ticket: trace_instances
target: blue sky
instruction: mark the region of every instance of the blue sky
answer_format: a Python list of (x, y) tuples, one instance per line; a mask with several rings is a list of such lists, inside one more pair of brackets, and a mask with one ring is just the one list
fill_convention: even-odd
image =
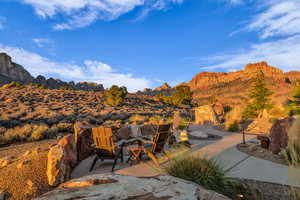
[(130, 91), (140, 90), (147, 87), (154, 88), (165, 82), (175, 85), (181, 82), (190, 80), (195, 74), (204, 71), (231, 71), (243, 68), (246, 63), (265, 61), (286, 71), (293, 70), (300, 70), (300, 0), (294, 0), (62, 0), (0, 0), (0, 52), (6, 52), (11, 55), (14, 61), (22, 65), (35, 76), (41, 74), (47, 77), (53, 77), (68, 81), (92, 81), (102, 83), (107, 87), (113, 84), (124, 85), (128, 87)]

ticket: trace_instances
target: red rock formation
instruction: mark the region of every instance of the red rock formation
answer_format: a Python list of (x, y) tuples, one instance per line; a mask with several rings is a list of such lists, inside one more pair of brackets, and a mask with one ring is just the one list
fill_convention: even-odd
[[(251, 82), (256, 75), (259, 70), (263, 71), (265, 75), (268, 87), (275, 92), (276, 100), (275, 98), (276, 103), (281, 103), (287, 99), (285, 98), (289, 95), (295, 81), (300, 80), (300, 71), (293, 71), (285, 73), (279, 69), (269, 65), (265, 62), (258, 62), (260, 63), (247, 64), (243, 70), (232, 72), (227, 73), (217, 72), (202, 72), (196, 75), (191, 81), (186, 84), (190, 86), (194, 93), (194, 97), (199, 99), (201, 101), (215, 95), (220, 102), (225, 104), (238, 103), (244, 102), (247, 92), (251, 86)], [(202, 102), (206, 104), (208, 102)]]

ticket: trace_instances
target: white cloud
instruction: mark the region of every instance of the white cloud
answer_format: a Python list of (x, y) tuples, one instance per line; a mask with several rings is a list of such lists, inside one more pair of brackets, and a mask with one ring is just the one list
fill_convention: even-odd
[(52, 40), (45, 38), (35, 38), (31, 40), (37, 45), (37, 46), (41, 48), (46, 46), (47, 45), (52, 44)]
[(263, 11), (253, 18), (252, 22), (247, 26), (247, 30), (255, 30), (259, 31), (260, 37), (264, 39), (275, 36), (288, 36), (300, 33), (300, 1), (298, 0), (273, 1), (269, 1), (264, 7), (266, 6)]
[(37, 15), (41, 16), (42, 18), (53, 17), (57, 15), (61, 15), (67, 18), (65, 22), (54, 25), (54, 29), (58, 30), (71, 29), (83, 27), (87, 26), (93, 23), (98, 20), (112, 20), (116, 19), (120, 16), (131, 11), (136, 7), (140, 7), (148, 12), (151, 10), (161, 10), (166, 7), (170, 4), (178, 4), (183, 2), (183, 0), (18, 0), (33, 7)]
[(224, 53), (220, 55), (203, 58), (198, 58), (197, 63), (201, 65), (203, 70), (214, 70), (219, 69), (227, 71), (231, 71), (242, 68), (246, 64), (255, 62), (266, 61), (270, 64), (286, 71), (293, 70), (300, 70), (300, 0), (287, 0), (283, 1), (279, 0), (270, 0), (265, 2), (257, 2), (259, 7), (259, 12), (251, 19), (249, 24), (243, 29), (233, 33), (233, 35), (244, 31), (253, 31), (257, 32), (260, 39), (258, 43), (254, 43), (247, 48), (240, 49), (237, 51)]
[(237, 51), (238, 52), (231, 52), (221, 55), (217, 56), (213, 56), (205, 58), (200, 58), (199, 64), (203, 66), (202, 69), (210, 70), (214, 69), (222, 69), (228, 71), (232, 71), (238, 68), (242, 68), (245, 64), (250, 63), (256, 62), (265, 61), (272, 65), (280, 68), (286, 71), (293, 70), (300, 70), (300, 35), (296, 36), (293, 36), (286, 39), (283, 39), (270, 42), (265, 42), (258, 44), (253, 44), (250, 48)]
[(150, 88), (152, 83), (150, 80), (143, 78), (138, 78), (128, 73), (124, 74), (119, 72), (108, 65), (104, 63), (97, 61), (86, 60), (83, 65), (78, 65), (71, 62), (63, 63), (55, 62), (50, 60), (35, 53), (30, 52), (25, 50), (21, 48), (6, 46), (0, 44), (0, 52), (5, 52), (10, 55), (15, 62), (24, 66), (33, 76), (42, 75), (49, 77), (53, 77), (61, 79), (67, 81), (89, 81), (93, 82), (102, 83), (106, 88), (114, 84), (127, 87), (130, 92), (134, 91), (141, 90), (145, 88)]

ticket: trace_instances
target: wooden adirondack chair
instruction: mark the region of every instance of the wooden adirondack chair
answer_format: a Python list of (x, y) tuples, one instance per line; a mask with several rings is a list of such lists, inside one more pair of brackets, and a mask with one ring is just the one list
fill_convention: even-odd
[(113, 139), (112, 130), (111, 128), (100, 127), (98, 128), (92, 128), (92, 133), (94, 144), (95, 144), (96, 156), (94, 160), (90, 169), (90, 171), (92, 171), (98, 159), (102, 161), (105, 159), (115, 160), (114, 161), (111, 172), (112, 170), (113, 172), (116, 164), (117, 164), (117, 160), (120, 158), (122, 163), (123, 161), (123, 144), (118, 144), (114, 143)]
[(154, 136), (153, 137), (152, 141), (148, 141), (142, 140), (139, 141), (140, 145), (138, 147), (134, 147), (128, 148), (129, 154), (130, 152), (130, 156), (127, 161), (127, 162), (132, 161), (141, 161), (143, 153), (147, 155), (155, 164), (155, 165), (159, 166), (160, 164), (157, 158), (156, 154), (161, 153), (165, 155), (169, 158), (168, 154), (164, 151), (164, 147), (167, 142), (168, 138), (170, 135), (170, 129), (171, 125), (169, 124), (167, 125), (160, 125), (156, 128), (156, 132)]

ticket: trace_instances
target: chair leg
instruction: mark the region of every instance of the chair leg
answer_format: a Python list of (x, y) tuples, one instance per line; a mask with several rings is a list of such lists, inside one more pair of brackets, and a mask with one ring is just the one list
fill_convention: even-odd
[(150, 151), (144, 150), (144, 151), (149, 158), (153, 161), (156, 166), (160, 166), (160, 164), (156, 156), (152, 153)]
[[(91, 172), (93, 170), (94, 166), (99, 158), (97, 154), (96, 156), (93, 161), (93, 162), (89, 171)], [(101, 160), (102, 160), (102, 159), (101, 158)]]
[(123, 155), (124, 157), (123, 152), (123, 146), (120, 151), (121, 160), (122, 164), (124, 161)]
[(119, 155), (116, 155), (114, 161), (112, 168), (111, 172), (112, 171), (113, 173), (116, 163), (117, 165), (117, 161), (119, 157)]
[(127, 163), (129, 163), (130, 159), (131, 161), (132, 155), (130, 154), (126, 162)]

